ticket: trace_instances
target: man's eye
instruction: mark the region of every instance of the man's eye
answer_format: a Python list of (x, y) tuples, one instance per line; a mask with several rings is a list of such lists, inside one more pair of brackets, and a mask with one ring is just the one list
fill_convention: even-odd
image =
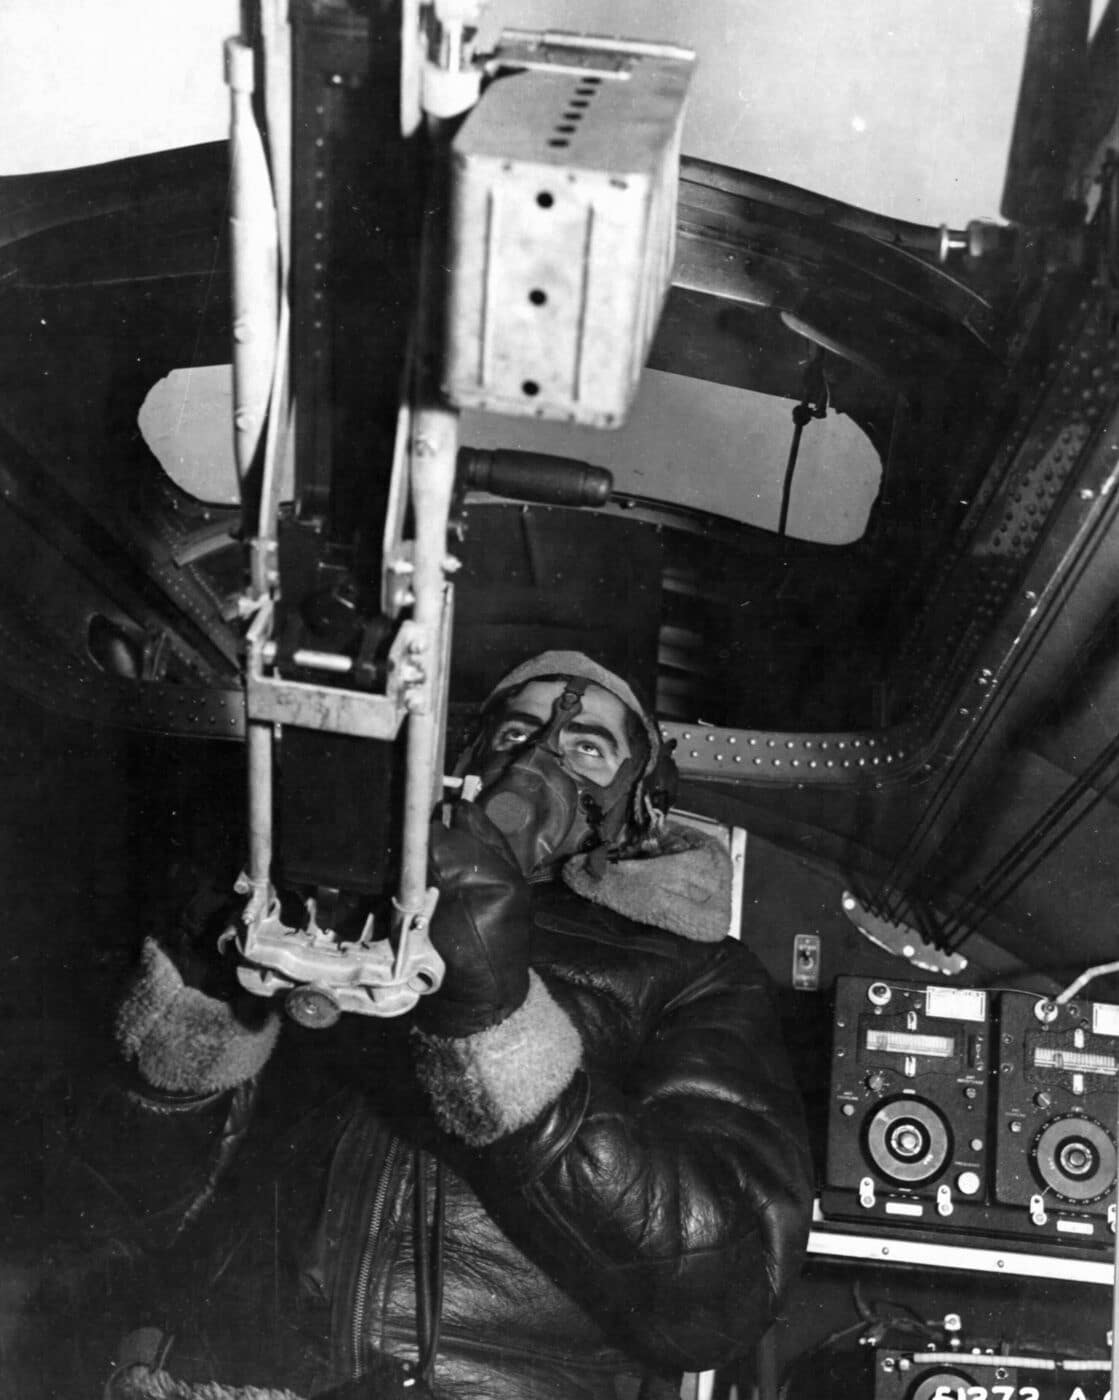
[(510, 747), (524, 743), (530, 735), (526, 727), (518, 725), (513, 726), (506, 726), (499, 730), (496, 741), (498, 745)]
[(583, 739), (577, 744), (577, 751), (585, 756), (600, 759), (604, 757), (603, 752), (599, 745), (590, 740)]

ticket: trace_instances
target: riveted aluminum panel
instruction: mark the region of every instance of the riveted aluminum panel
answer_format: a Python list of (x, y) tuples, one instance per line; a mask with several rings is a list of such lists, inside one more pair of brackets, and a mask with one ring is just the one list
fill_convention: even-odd
[(874, 732), (820, 733), (786, 733), (661, 722), (665, 737), (676, 741), (675, 759), (682, 776), (785, 786), (810, 784), (883, 786), (886, 781), (906, 777), (923, 756), (919, 734), (907, 726)]

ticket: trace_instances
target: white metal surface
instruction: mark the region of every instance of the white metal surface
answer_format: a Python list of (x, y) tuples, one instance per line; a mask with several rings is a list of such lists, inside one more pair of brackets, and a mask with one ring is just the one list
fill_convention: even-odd
[[(673, 821), (680, 821), (717, 839), (727, 848), (731, 860), (732, 874), (730, 924), (728, 936), (737, 939), (741, 938), (745, 868), (748, 834), (744, 828), (727, 826), (701, 815), (673, 810), (670, 815)], [(702, 1373), (685, 1373), (681, 1390), (681, 1400), (712, 1400), (717, 1372), (707, 1371)]]
[(250, 470), (263, 432), (271, 389), (276, 350), (279, 295), (279, 254), (277, 222), (263, 140), (253, 113), (254, 59), (250, 46), (232, 37), (225, 44), (226, 74), (231, 96), (230, 171), (231, 294), (234, 398), (234, 450), (239, 482), (243, 483)]
[(453, 143), (449, 288), (443, 387), (456, 406), (605, 427), (620, 426), (632, 401), (672, 275), (680, 134), (692, 60), (677, 49), (613, 44), (604, 49), (574, 36), (541, 36), (537, 44), (518, 42), (517, 63), (534, 54), (534, 66), (492, 82)]
[(680, 1393), (681, 1400), (712, 1400), (716, 1376), (714, 1371), (699, 1373), (685, 1373)]
[(726, 825), (703, 815), (672, 808), (669, 814), (670, 822), (685, 825), (714, 839), (727, 851), (731, 864), (731, 889), (730, 922), (727, 932), (729, 936), (737, 939), (741, 937), (743, 909), (745, 865), (748, 835), (744, 828)]
[(810, 1255), (838, 1259), (860, 1260), (882, 1264), (909, 1264), (935, 1269), (951, 1269), (1011, 1276), (1058, 1280), (1111, 1286), (1115, 1274), (1111, 1260), (1085, 1260), (1027, 1253), (1019, 1250), (934, 1243), (867, 1235), (849, 1234), (830, 1230), (820, 1222), (818, 1205), (815, 1214), (816, 1222), (809, 1233), (808, 1250)]
[(422, 994), (438, 988), (443, 977), (443, 962), (431, 944), (427, 931), (437, 894), (432, 889), (418, 908), (412, 912), (406, 935), (396, 953), (387, 938), (377, 938), (371, 917), (360, 939), (346, 943), (313, 922), (307, 930), (296, 930), (283, 924), (278, 901), (274, 899), (264, 917), (253, 921), (239, 939), (238, 979), (245, 989), (261, 997), (283, 997), (300, 988), (315, 992), (340, 1012), (382, 1017), (400, 1016), (413, 1009)]

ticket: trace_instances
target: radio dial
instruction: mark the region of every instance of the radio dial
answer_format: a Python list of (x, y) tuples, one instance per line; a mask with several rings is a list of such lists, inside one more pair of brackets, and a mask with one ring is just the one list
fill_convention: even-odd
[(866, 1086), (872, 1093), (880, 1093), (886, 1088), (888, 1081), (886, 1074), (882, 1071), (878, 1070), (874, 1070), (867, 1074), (865, 1080)]
[(1038, 1135), (1032, 1147), (1034, 1168), (1043, 1185), (1058, 1197), (1067, 1201), (1091, 1204), (1113, 1192), (1115, 1187), (1117, 1159), (1115, 1144), (1110, 1134), (1096, 1121), (1083, 1116), (1068, 1116), (1051, 1120)]
[(978, 1174), (974, 1171), (967, 1170), (960, 1173), (956, 1179), (956, 1187), (962, 1195), (975, 1195), (980, 1191), (982, 1183)]

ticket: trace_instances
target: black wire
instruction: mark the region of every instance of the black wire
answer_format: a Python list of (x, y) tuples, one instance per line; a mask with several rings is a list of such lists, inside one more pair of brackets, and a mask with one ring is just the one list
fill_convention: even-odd
[(425, 1385), (431, 1386), (440, 1339), (445, 1273), (445, 1170), (441, 1160), (434, 1158), (434, 1208), (429, 1226), (427, 1174), (429, 1155), (417, 1146), (415, 1152), (414, 1223), (414, 1266), (416, 1285), (416, 1317), (419, 1360), (418, 1373)]
[[(1039, 850), (1039, 862), (1081, 823), (1115, 784), (1115, 775), (1103, 784), (1100, 780), (1119, 756), (1119, 738), (1115, 738), (1093, 761), (1046, 810), (1003, 857), (969, 897), (980, 903), (1021, 864)], [(1091, 794), (1090, 802), (1042, 847), (1041, 843), (1077, 805)], [(1022, 881), (1016, 881), (999, 899), (1005, 899)], [(987, 917), (984, 909), (981, 917)]]
[(918, 932), (932, 946), (943, 949), (946, 942), (944, 929), (933, 910), (924, 902), (911, 893), (909, 898)]
[(432, 1324), (431, 1308), (430, 1253), (427, 1199), (427, 1157), (422, 1148), (416, 1146), (414, 1154), (414, 1190), (413, 1197), (414, 1219), (413, 1230), (417, 1342), (421, 1374), (425, 1380), (430, 1378), (424, 1374), (424, 1365), (431, 1350)]
[(869, 1320), (861, 1318), (855, 1322), (832, 1332), (808, 1350), (796, 1356), (787, 1367), (778, 1390), (779, 1400), (787, 1400), (790, 1385), (796, 1372), (801, 1369), (805, 1363), (813, 1359), (847, 1337), (864, 1331), (874, 1324)]
[[(1115, 781), (1113, 779), (1094, 792), (1086, 807), (1050, 837), (1055, 821), (1046, 823), (1038, 834), (1039, 840), (1032, 841), (994, 878), (995, 871), (972, 890), (967, 900), (974, 912), (966, 914), (967, 923), (955, 913), (952, 917), (959, 927), (951, 927), (948, 949), (956, 948), (990, 916), (990, 911), (1011, 897), (1029, 871), (1013, 879), (1014, 871), (1032, 856), (1031, 870), (1035, 868), (1091, 814), (1104, 799)], [(1070, 800), (1070, 805), (1083, 798), (1090, 784), (1084, 784)], [(1035, 830), (1033, 826), (1027, 836)]]
[(433, 1219), (431, 1235), (431, 1263), (430, 1267), (431, 1289), (429, 1313), (430, 1321), (430, 1333), (426, 1352), (421, 1359), (421, 1375), (426, 1384), (431, 1384), (440, 1340), (445, 1276), (445, 1169), (442, 1160), (436, 1158), (435, 1163), (435, 1185)]
[(977, 722), (967, 735), (885, 876), (875, 897), (879, 905), (887, 904), (890, 889), (900, 889), (919, 868), (918, 859), (921, 847), (947, 803), (963, 780), (968, 762), (1022, 682), (1032, 661), (1060, 615), (1065, 601), (1095, 557), (1109, 528), (1115, 508), (1113, 503), (1110, 509), (1100, 513), (1060, 581), (1057, 593), (1049, 602), (1045, 614), (1021, 653), (1014, 661), (1011, 673)]
[(806, 366), (803, 379), (802, 401), (794, 406), (792, 412), (794, 430), (784, 476), (777, 535), (783, 542), (787, 536), (787, 526), (792, 487), (803, 430), (813, 418), (824, 418), (827, 412), (829, 397), (828, 383), (823, 368), (824, 351), (818, 348), (815, 354)]
[[(939, 1329), (925, 1320), (913, 1307), (908, 1304), (892, 1300), (880, 1300), (869, 1304), (864, 1298), (861, 1281), (856, 1281), (852, 1286), (852, 1295), (856, 1309), (864, 1320), (880, 1327), (884, 1325), (898, 1330), (917, 1330), (927, 1337), (935, 1339), (940, 1336)], [(896, 1315), (889, 1318), (883, 1316), (883, 1307)], [(895, 1316), (904, 1313), (905, 1317)]]
[(777, 534), (780, 539), (785, 539), (787, 534), (787, 524), (793, 480), (799, 451), (799, 447), (804, 428), (813, 416), (812, 407), (806, 403), (799, 403), (792, 409), (794, 429), (785, 471)]
[[(880, 1338), (889, 1331), (917, 1333), (925, 1339), (936, 1339), (939, 1335), (938, 1330), (926, 1322), (908, 1305), (899, 1303), (867, 1302), (862, 1295), (861, 1285), (857, 1281), (852, 1288), (852, 1300), (859, 1320), (834, 1330), (807, 1350), (792, 1358), (787, 1364), (778, 1389), (778, 1400), (788, 1400), (789, 1388), (797, 1372), (808, 1362), (850, 1336), (857, 1334), (871, 1335), (877, 1330)], [(883, 1316), (883, 1307), (895, 1312), (894, 1316)]]
[[(1084, 797), (1090, 793), (1119, 756), (1119, 735), (1106, 745), (1096, 757), (1040, 815), (1034, 822), (1003, 854), (949, 918), (945, 927), (952, 934), (975, 913), (984, 918), (989, 909), (984, 907), (1000, 884), (1010, 878), (1016, 868), (1031, 858), (1050, 833)], [(1085, 818), (1114, 782), (1114, 778), (1100, 787), (1097, 794), (1086, 810), (1074, 818), (1045, 849), (1046, 854)], [(999, 899), (1004, 899), (1017, 888), (1018, 880)]]

